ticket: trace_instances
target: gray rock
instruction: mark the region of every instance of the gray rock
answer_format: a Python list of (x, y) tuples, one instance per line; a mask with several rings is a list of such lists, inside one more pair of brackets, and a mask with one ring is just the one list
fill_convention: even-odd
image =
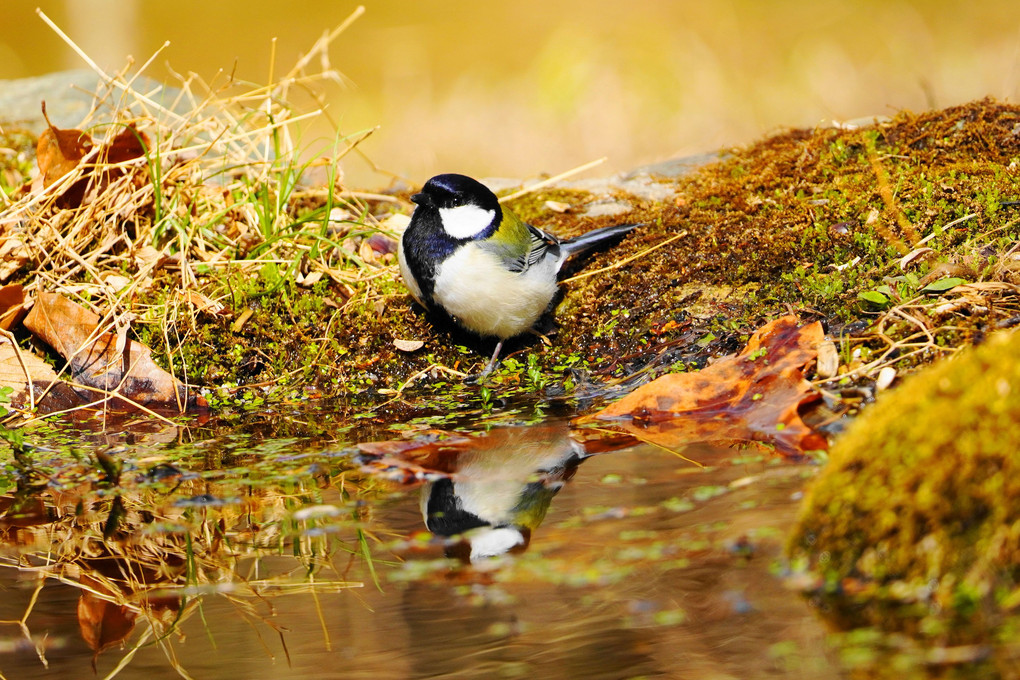
[[(37, 134), (47, 127), (41, 109), (41, 102), (45, 100), (50, 120), (59, 128), (77, 128), (98, 102), (98, 113), (89, 124), (113, 121), (114, 106), (134, 104), (134, 98), (123, 98), (123, 90), (106, 85), (99, 75), (89, 70), (71, 70), (29, 78), (10, 80), (0, 80), (0, 120), (3, 124), (26, 129)], [(180, 89), (164, 86), (152, 79), (140, 77), (132, 80), (131, 89), (144, 93), (158, 103), (170, 106), (180, 93)]]

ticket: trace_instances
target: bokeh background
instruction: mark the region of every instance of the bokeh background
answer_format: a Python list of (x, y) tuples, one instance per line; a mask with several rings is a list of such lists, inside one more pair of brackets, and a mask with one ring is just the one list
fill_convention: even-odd
[[(1015, 0), (765, 0), (518, 0), (514, 2), (368, 0), (364, 16), (333, 44), (331, 62), (348, 80), (327, 90), (331, 114), (345, 133), (382, 126), (362, 147), (376, 165), (417, 182), (444, 170), (484, 176), (526, 177), (562, 171), (606, 155), (610, 161), (595, 172), (603, 174), (665, 159), (749, 142), (778, 129), (951, 105), (986, 96), (1015, 101), (1020, 93), (1020, 3)], [(276, 72), (286, 71), (327, 29), (337, 26), (359, 3), (330, 0), (283, 2), (277, 0), (0, 0), (0, 79), (25, 77), (84, 65), (33, 12), (39, 5), (99, 64), (114, 71), (124, 66), (128, 54), (141, 64), (167, 39), (172, 44), (145, 74), (172, 82), (172, 73), (193, 71), (210, 80), (220, 68), (250, 81), (265, 83), (270, 75), (271, 38), (277, 37)], [(389, 181), (353, 156), (344, 165), (349, 183), (371, 188)], [(332, 131), (321, 122), (308, 128), (300, 141), (308, 147), (330, 147)]]

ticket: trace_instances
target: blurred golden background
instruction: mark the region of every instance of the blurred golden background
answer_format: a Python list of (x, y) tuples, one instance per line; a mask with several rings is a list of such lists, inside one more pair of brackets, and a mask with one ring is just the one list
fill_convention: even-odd
[[(562, 171), (602, 156), (610, 157), (599, 175), (677, 156), (750, 142), (772, 130), (954, 104), (989, 95), (1015, 101), (1020, 89), (1020, 3), (1015, 0), (815, 0), (691, 0), (583, 1), (494, 3), (453, 0), (410, 2), (368, 1), (365, 14), (332, 45), (330, 60), (350, 81), (329, 91), (330, 111), (344, 133), (382, 126), (361, 148), (377, 165), (419, 183), (436, 172), (457, 171), (475, 175), (524, 177)], [(288, 70), (323, 32), (338, 25), (358, 4), (334, 0), (280, 1), (3, 0), (0, 4), (0, 79), (19, 78), (85, 65), (35, 14), (38, 5), (105, 69), (121, 69), (130, 53), (140, 65), (167, 39), (172, 43), (145, 74), (172, 83), (172, 73), (194, 71), (208, 81), (220, 69), (261, 84), (270, 78), (271, 39), (277, 37), (276, 74)], [(372, 187), (389, 181), (353, 156), (344, 166), (350, 184)], [(330, 132), (321, 124), (306, 131), (300, 146), (330, 148)]]

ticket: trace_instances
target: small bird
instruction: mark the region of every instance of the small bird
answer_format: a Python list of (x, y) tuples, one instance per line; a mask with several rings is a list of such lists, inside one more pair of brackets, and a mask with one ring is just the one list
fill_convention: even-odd
[(460, 174), (441, 174), (432, 178), (411, 199), (417, 206), (401, 239), (398, 252), (401, 275), (412, 296), (426, 309), (442, 311), (461, 327), (483, 337), (493, 337), (499, 340), (482, 376), (487, 375), (495, 365), (504, 342), (529, 330), (547, 309), (556, 294), (558, 272), (569, 257), (627, 233), (639, 225), (627, 224), (597, 229), (575, 238), (562, 240), (526, 223), (506, 207), (501, 206), (495, 194), (478, 181)]

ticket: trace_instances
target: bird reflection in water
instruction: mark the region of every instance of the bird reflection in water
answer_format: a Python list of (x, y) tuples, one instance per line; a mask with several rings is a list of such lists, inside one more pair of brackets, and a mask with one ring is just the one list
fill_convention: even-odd
[(574, 475), (579, 465), (591, 456), (626, 447), (634, 443), (631, 437), (585, 439), (582, 431), (571, 430), (566, 422), (552, 422), (539, 425), (499, 428), (479, 437), (424, 438), (415, 445), (402, 442), (399, 450), (387, 450), (385, 442), (362, 447), (362, 460), (370, 471), (406, 482), (426, 480), (421, 489), (421, 510), (426, 527), (434, 535), (447, 539), (445, 554), (468, 563), (495, 556), (522, 552), (529, 546), (533, 532), (542, 522), (553, 498)]

